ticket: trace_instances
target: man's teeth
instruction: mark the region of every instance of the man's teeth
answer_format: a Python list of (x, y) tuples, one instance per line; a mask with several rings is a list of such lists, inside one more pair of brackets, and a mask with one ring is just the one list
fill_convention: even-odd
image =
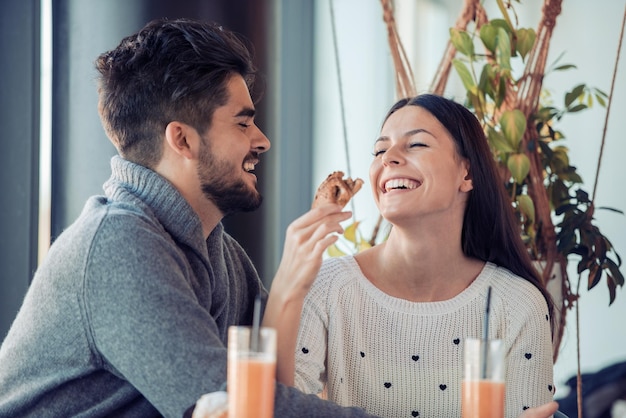
[(414, 189), (419, 186), (419, 182), (409, 179), (393, 179), (385, 182), (385, 191), (388, 191), (396, 189)]
[(244, 170), (248, 172), (250, 172), (254, 170), (255, 166), (256, 165), (250, 162), (245, 162), (243, 166)]

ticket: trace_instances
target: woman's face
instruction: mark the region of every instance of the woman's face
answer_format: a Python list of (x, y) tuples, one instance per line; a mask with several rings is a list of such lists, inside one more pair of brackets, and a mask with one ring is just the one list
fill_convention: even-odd
[(452, 137), (440, 122), (429, 112), (421, 107), (409, 105), (398, 110), (385, 121), (381, 133), (374, 146), (374, 159), (370, 168), (370, 179), (376, 203), (383, 217), (392, 223), (396, 223), (404, 219), (413, 219), (417, 217), (427, 217), (433, 220), (439, 216), (444, 221), (448, 219), (462, 219), (468, 192), (472, 189), (468, 163), (459, 156)]

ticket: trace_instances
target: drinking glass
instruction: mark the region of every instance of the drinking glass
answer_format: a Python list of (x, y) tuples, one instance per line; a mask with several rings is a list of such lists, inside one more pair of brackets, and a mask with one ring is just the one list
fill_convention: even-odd
[(272, 328), (260, 327), (258, 335), (258, 341), (254, 341), (252, 327), (238, 326), (230, 326), (228, 332), (228, 352), (227, 375), (228, 409), (228, 418), (273, 418), (276, 364), (276, 330)]
[(465, 341), (464, 352), (464, 373), (462, 385), (462, 418), (504, 418), (505, 383), (505, 354), (503, 341), (498, 339), (486, 340), (470, 338)]

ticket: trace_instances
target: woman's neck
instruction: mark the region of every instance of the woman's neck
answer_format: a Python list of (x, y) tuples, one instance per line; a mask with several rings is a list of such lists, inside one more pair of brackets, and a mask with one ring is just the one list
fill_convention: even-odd
[(358, 254), (356, 259), (366, 277), (382, 291), (392, 296), (418, 302), (426, 302), (446, 300), (459, 294), (472, 283), (484, 266), (484, 262), (464, 256), (459, 238), (452, 238), (444, 233), (431, 234), (423, 233), (416, 238), (416, 231), (404, 233), (399, 229), (394, 229), (386, 241), (365, 252)]

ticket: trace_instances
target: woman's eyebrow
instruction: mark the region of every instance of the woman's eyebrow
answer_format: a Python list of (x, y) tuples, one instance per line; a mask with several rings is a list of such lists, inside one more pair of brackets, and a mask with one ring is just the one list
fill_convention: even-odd
[(410, 137), (420, 133), (426, 133), (432, 136), (434, 136), (432, 133), (425, 129), (421, 128), (417, 128), (406, 132), (405, 133), (403, 136), (404, 137)]
[(375, 145), (381, 142), (386, 142), (390, 140), (389, 137), (385, 136), (382, 136), (375, 140), (374, 145)]
[[(434, 137), (434, 135), (429, 131), (425, 129), (421, 128), (417, 128), (408, 131), (403, 134), (402, 137), (410, 137), (420, 133), (425, 133), (430, 135)], [(387, 136), (382, 136), (377, 139), (376, 138), (375, 144), (376, 144), (380, 142), (386, 142), (390, 140), (391, 139)]]

